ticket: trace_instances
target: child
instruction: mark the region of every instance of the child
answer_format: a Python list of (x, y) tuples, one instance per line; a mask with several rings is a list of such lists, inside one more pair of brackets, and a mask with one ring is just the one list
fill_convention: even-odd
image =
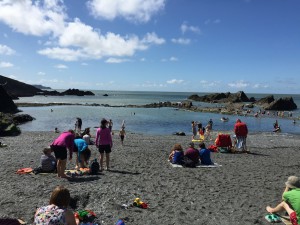
[(125, 129), (125, 127), (122, 127), (119, 133), (119, 137), (120, 135), (122, 146), (123, 144), (124, 138), (126, 134)]
[(44, 154), (41, 156), (40, 161), (40, 167), (42, 172), (54, 172), (56, 169), (56, 161), (55, 157), (51, 154), (52, 152), (51, 148), (49, 147), (45, 148), (44, 147), (43, 152)]

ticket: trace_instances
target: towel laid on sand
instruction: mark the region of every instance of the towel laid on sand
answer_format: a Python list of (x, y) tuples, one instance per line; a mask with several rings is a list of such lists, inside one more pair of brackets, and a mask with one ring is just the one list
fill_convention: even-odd
[[(223, 166), (222, 165), (215, 163), (212, 165), (204, 165), (200, 164), (196, 165), (196, 168), (215, 168)], [(169, 160), (170, 165), (173, 167), (182, 167), (183, 169), (183, 166), (178, 164), (172, 164)]]

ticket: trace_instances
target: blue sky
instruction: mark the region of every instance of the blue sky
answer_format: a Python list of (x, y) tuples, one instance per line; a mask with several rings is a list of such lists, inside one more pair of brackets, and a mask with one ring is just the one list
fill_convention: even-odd
[(300, 0), (85, 0), (47, 0), (41, 1), (19, 0), (0, 0), (0, 74), (30, 84), (40, 84), (57, 89), (75, 88), (93, 90), (171, 91), (196, 92), (236, 92), (242, 90), (248, 93), (275, 93), (300, 94)]

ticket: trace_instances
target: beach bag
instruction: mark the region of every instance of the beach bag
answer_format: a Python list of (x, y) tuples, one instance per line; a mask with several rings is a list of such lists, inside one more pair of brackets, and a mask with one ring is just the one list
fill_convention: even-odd
[(98, 162), (97, 163), (97, 159), (95, 159), (90, 165), (89, 170), (90, 168), (90, 173), (91, 175), (95, 175), (99, 173), (98, 172), (100, 168), (100, 166)]
[(231, 147), (232, 145), (232, 143), (231, 138), (229, 134), (218, 134), (218, 136), (215, 142), (217, 147)]
[(183, 159), (183, 163), (182, 166), (184, 167), (195, 168), (196, 167), (196, 163), (192, 160), (189, 158), (185, 156)]

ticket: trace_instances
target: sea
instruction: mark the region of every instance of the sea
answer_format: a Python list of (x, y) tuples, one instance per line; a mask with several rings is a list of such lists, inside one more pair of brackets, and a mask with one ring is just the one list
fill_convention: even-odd
[[(191, 135), (191, 121), (201, 122), (204, 126), (211, 118), (213, 121), (213, 130), (223, 132), (232, 132), (236, 120), (239, 118), (247, 124), (250, 133), (265, 132), (272, 134), (274, 121), (277, 120), (281, 128), (281, 134), (300, 134), (300, 109), (292, 110), (292, 117), (288, 117), (289, 112), (285, 112), (285, 118), (275, 116), (271, 110), (269, 115), (259, 115), (259, 117), (239, 115), (225, 115), (217, 113), (213, 113), (193, 112), (181, 109), (164, 107), (160, 108), (129, 108), (123, 106), (130, 105), (142, 105), (167, 101), (174, 102), (186, 101), (189, 95), (196, 94), (200, 96), (210, 93), (180, 92), (153, 92), (131, 91), (111, 91), (91, 90), (96, 96), (44, 96), (22, 97), (14, 102), (19, 103), (79, 103), (85, 105), (70, 105), (54, 106), (32, 107), (19, 107), (23, 114), (28, 114), (36, 119), (32, 121), (19, 126), (22, 131), (54, 131), (55, 127), (60, 131), (74, 129), (76, 118), (79, 117), (83, 120), (82, 128), (90, 127), (92, 132), (98, 127), (102, 118), (112, 119), (113, 123), (113, 130), (119, 130), (123, 122), (125, 123), (125, 129), (130, 132), (136, 133), (156, 135), (168, 135), (177, 132), (183, 132), (187, 135)], [(273, 94), (275, 99), (282, 97), (293, 97), (294, 102), (300, 107), (300, 95), (282, 95)], [(249, 98), (253, 97), (258, 100), (271, 94), (250, 94), (246, 93)], [(193, 101), (193, 105), (206, 107), (215, 106), (212, 104)], [(106, 104), (110, 107), (102, 106), (87, 106), (94, 103), (97, 104)], [(230, 121), (226, 122), (221, 121), (222, 116), (228, 117)], [(258, 108), (254, 108), (253, 111), (258, 111)], [(292, 121), (296, 118), (296, 124)]]

